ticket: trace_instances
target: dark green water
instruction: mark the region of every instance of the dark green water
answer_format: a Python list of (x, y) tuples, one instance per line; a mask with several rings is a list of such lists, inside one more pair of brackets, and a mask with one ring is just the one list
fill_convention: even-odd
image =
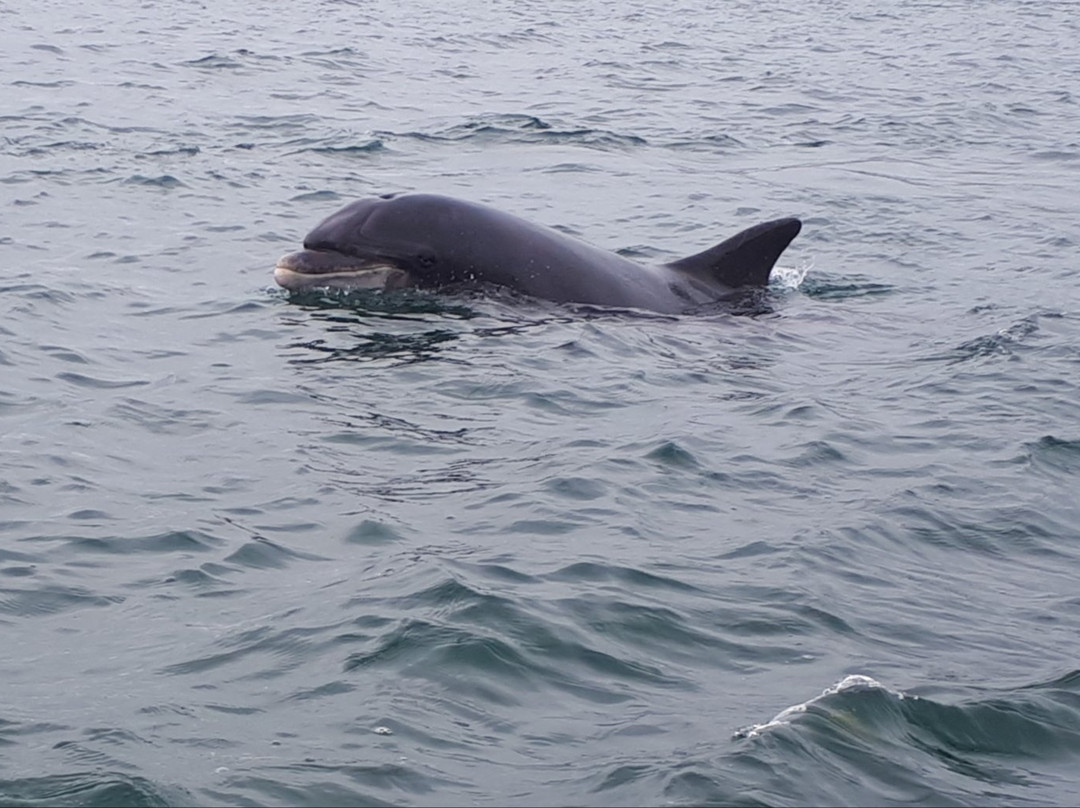
[[(649, 7), (613, 3), (455, 7), (412, 3), (0, 4), (0, 771), (2, 805), (1071, 805), (1080, 786), (1080, 265), (1079, 17), (1072, 2), (902, 2), (888, 7), (858, 1)], [(806, 222), (766, 300), (691, 317), (662, 317), (475, 294), (288, 298), (272, 287), (271, 268), (321, 218), (356, 196), (419, 189), (483, 201), (647, 262), (694, 253), (759, 220), (795, 214)]]

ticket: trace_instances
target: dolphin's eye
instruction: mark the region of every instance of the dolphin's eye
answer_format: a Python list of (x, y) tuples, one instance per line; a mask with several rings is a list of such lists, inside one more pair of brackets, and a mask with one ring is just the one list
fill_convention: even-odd
[(422, 253), (417, 256), (417, 261), (420, 266), (425, 269), (431, 269), (435, 264), (435, 257), (429, 253)]

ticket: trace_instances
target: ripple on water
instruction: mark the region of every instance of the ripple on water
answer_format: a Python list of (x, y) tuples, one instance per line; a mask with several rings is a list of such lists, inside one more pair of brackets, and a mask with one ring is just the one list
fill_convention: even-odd
[(166, 806), (196, 801), (193, 794), (183, 789), (158, 784), (142, 776), (127, 774), (99, 766), (96, 771), (16, 779), (0, 779), (0, 801), (10, 805), (103, 806)]

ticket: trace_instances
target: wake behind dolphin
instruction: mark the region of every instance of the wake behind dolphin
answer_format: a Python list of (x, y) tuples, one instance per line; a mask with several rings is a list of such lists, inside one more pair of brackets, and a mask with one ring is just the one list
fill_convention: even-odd
[(559, 303), (578, 303), (649, 310), (664, 313), (681, 313), (732, 294), (735, 290), (766, 286), (777, 259), (802, 228), (797, 218), (784, 218), (756, 225), (705, 251), (680, 260), (657, 266), (646, 266), (561, 233), (489, 207), (440, 195), (412, 193), (386, 195), (352, 202), (320, 223), (304, 238), (304, 249), (281, 257), (274, 271), (276, 283), (293, 292), (317, 288), (352, 289), (445, 288), (469, 284), (491, 284)]

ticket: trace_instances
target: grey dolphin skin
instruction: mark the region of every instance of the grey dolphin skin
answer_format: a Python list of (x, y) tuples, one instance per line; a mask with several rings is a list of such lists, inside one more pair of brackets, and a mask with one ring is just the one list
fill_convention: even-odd
[(355, 201), (321, 222), (304, 238), (304, 249), (282, 257), (273, 272), (278, 285), (292, 291), (320, 288), (349, 289), (371, 288), (392, 289), (411, 287), (437, 289), (468, 284), (491, 284), (559, 303), (579, 303), (671, 313), (685, 312), (744, 288), (766, 286), (775, 261), (802, 228), (799, 219), (786, 218), (755, 225), (708, 250), (671, 263), (650, 267), (589, 245), (577, 239), (486, 206), (439, 195), (412, 193), (392, 194)]

